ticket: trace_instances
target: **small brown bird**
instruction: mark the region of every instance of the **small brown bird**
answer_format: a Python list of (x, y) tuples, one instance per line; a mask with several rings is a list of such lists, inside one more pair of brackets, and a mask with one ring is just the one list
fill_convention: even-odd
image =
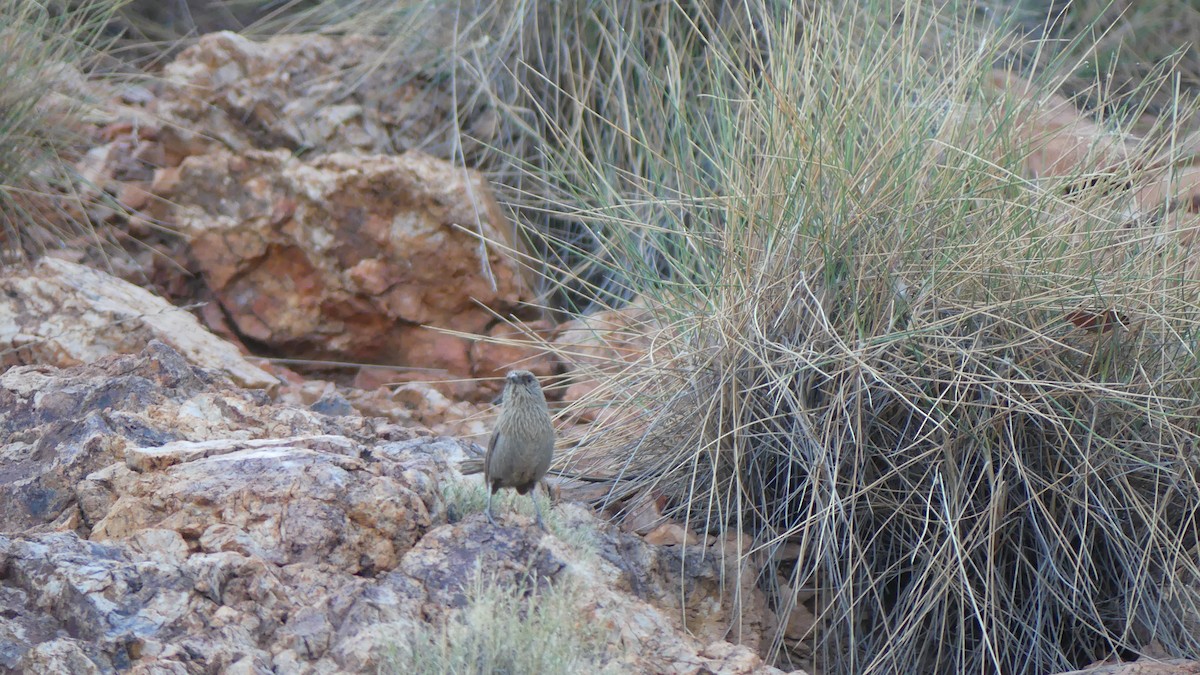
[(553, 455), (555, 440), (555, 433), (544, 395), (536, 377), (527, 370), (514, 370), (507, 374), (501, 398), (501, 409), (483, 463), (485, 482), (489, 489), (486, 513), (489, 522), (495, 525), (491, 510), (492, 495), (501, 488), (515, 488), (520, 495), (529, 493), (534, 503), (538, 526), (546, 529), (533, 491), (548, 471)]

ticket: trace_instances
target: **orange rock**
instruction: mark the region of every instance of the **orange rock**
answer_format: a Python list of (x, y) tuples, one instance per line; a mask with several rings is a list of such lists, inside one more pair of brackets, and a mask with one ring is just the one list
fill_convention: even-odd
[[(303, 161), (286, 152), (247, 151), (238, 156), (223, 152), (187, 158), (166, 198), (173, 206), (170, 218), (189, 237), (192, 257), (239, 333), (295, 357), (442, 369), (457, 378), (473, 375), (470, 340), (424, 327), (437, 327), (465, 333), (482, 333), (498, 315), (510, 315), (532, 297), (522, 270), (504, 251), (515, 244), (506, 235), (512, 230), (480, 176), (420, 153), (367, 157), (336, 154)], [(481, 248), (476, 232), (500, 244)]]
[(653, 545), (683, 545), (694, 546), (706, 544), (708, 538), (690, 531), (680, 525), (673, 523), (665, 523), (644, 536), (646, 542)]
[(651, 344), (650, 336), (655, 326), (652, 314), (644, 300), (637, 299), (625, 307), (614, 310), (605, 310), (563, 323), (556, 331), (554, 342), (570, 369), (589, 367), (603, 369), (622, 366), (645, 356)]
[(165, 195), (173, 192), (179, 181), (179, 169), (175, 167), (166, 167), (155, 170), (150, 188), (151, 192), (156, 195)]
[(147, 191), (147, 185), (136, 182), (130, 182), (122, 185), (120, 192), (117, 198), (120, 203), (125, 207), (131, 210), (140, 210), (144, 208), (148, 202), (151, 196)]
[(788, 618), (785, 630), (784, 637), (789, 640), (803, 640), (809, 637), (816, 623), (816, 617), (810, 610), (801, 603), (797, 603), (792, 609)]
[(420, 382), (412, 382), (399, 387), (391, 394), (391, 399), (407, 409), (412, 418), (438, 434), (458, 436), (473, 439), (477, 442), (486, 443), (487, 436), (490, 432), (493, 418), (488, 406), (449, 399), (428, 383)]
[[(1124, 136), (1110, 132), (1080, 113), (1071, 101), (1058, 94), (1040, 96), (1029, 81), (1006, 71), (994, 71), (990, 82), (998, 91), (1015, 98), (1021, 107), (1022, 124), (1018, 126), (1018, 133), (1026, 140), (1028, 153), (1024, 159), (1027, 174), (1032, 177), (1066, 176), (1085, 171), (1103, 172), (1128, 163), (1133, 154), (1132, 143)], [(981, 122), (985, 124), (995, 124), (985, 115)]]
[[(564, 392), (561, 400), (566, 404), (574, 403), (584, 398), (598, 387), (599, 383), (594, 380), (579, 380), (571, 383)], [(594, 422), (598, 419), (603, 408), (589, 405), (578, 409), (575, 420), (584, 423)]]
[(548, 378), (556, 374), (559, 364), (557, 357), (549, 350), (545, 343), (540, 343), (528, 337), (531, 332), (544, 339), (552, 332), (552, 324), (544, 319), (523, 323), (524, 331), (504, 323), (498, 324), (489, 330), (487, 336), (496, 341), (478, 340), (472, 344), (470, 353), (473, 377), (493, 380), (489, 383), (497, 392), (500, 387), (500, 381), (507, 372), (515, 368), (529, 370), (540, 378)]
[(355, 388), (366, 391), (371, 391), (394, 384), (398, 381), (398, 374), (392, 368), (367, 366), (360, 368), (353, 381), (352, 386)]
[(621, 529), (639, 534), (646, 535), (654, 531), (662, 525), (663, 518), (660, 500), (646, 499), (635, 504), (628, 514), (621, 519)]
[[(661, 337), (664, 330), (658, 323), (646, 299), (639, 297), (623, 308), (598, 312), (563, 323), (555, 333), (554, 346), (565, 370), (567, 386), (562, 397), (565, 403), (575, 403), (589, 397), (607, 376), (628, 368), (629, 364), (656, 356), (650, 352), (656, 337)], [(606, 407), (579, 407), (576, 421), (609, 424), (640, 414), (640, 410), (626, 409), (619, 406)]]

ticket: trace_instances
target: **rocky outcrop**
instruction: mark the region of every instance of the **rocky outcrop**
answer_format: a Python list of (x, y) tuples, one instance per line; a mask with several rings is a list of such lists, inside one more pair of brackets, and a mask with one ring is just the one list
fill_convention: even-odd
[(470, 334), (484, 333), (497, 315), (509, 315), (530, 298), (529, 285), (506, 250), (515, 246), (513, 232), (479, 176), (417, 152), (396, 156), (357, 157), (339, 153), (302, 161), (283, 151), (247, 151), (238, 157), (224, 152), (188, 158), (164, 195), (174, 206), (170, 218), (190, 240), (190, 255), (241, 335), (294, 357), (322, 358), (442, 369), (456, 376), (471, 375), (470, 340), (430, 330), (425, 325)]
[[(471, 336), (504, 329), (510, 319), (536, 320), (530, 281), (522, 275), (521, 242), (479, 173), (459, 168), (474, 152), (462, 130), (484, 139), (496, 131), (495, 114), (482, 102), (454, 119), (453, 94), (370, 37), (280, 36), (259, 43), (229, 32), (203, 36), (165, 68), (161, 79), (119, 107), (119, 115), (97, 132), (97, 144), (78, 165), (89, 190), (100, 189), (118, 200), (130, 213), (105, 208), (92, 219), (112, 222), (118, 238), (146, 241), (157, 255), (135, 246), (119, 258), (113, 273), (153, 288), (179, 305), (200, 305), (199, 318), (220, 336), (274, 356), (413, 367), (406, 379), (455, 380), (473, 376), (489, 377), (530, 360), (535, 370), (554, 371), (558, 365), (534, 346), (479, 346)], [(494, 391), (471, 395), (481, 401)]]
[[(63, 370), (47, 366), (14, 367), (0, 375), (0, 428), (4, 442), (0, 449), (0, 532), (16, 532), (51, 527), (71, 529), (79, 523), (76, 485), (88, 475), (115, 463), (124, 462), (131, 448), (164, 446), (174, 441), (293, 437), (327, 434), (332, 428), (342, 434), (376, 433), (362, 428), (363, 418), (330, 418), (308, 410), (269, 405), (266, 392), (238, 389), (214, 372), (195, 367), (163, 342), (153, 341), (138, 355), (111, 355), (84, 366)], [(406, 439), (416, 435), (397, 426), (386, 432)]]
[[(252, 150), (284, 148), (290, 151), (389, 154), (418, 149), (451, 160), (458, 137), (451, 89), (431, 85), (429, 77), (413, 70), (403, 55), (380, 44), (378, 39), (352, 36), (282, 35), (259, 43), (227, 31), (203, 36), (164, 69), (158, 114), (164, 122), (164, 145), (172, 165), (184, 157), (226, 148), (239, 154)], [(497, 129), (495, 112), (483, 108), (464, 111), (464, 131), (484, 141), (491, 140)], [(467, 153), (472, 151), (471, 140), (465, 140)]]
[[(76, 368), (16, 367), (0, 376), (0, 419), (5, 435), (0, 476), (0, 619), (0, 672), (277, 673), (371, 672), (411, 647), (406, 641), (450, 620), (470, 602), (469, 590), (481, 573), (500, 586), (535, 577), (542, 591), (570, 587), (581, 619), (602, 630), (605, 660), (615, 672), (772, 672), (750, 648), (724, 642), (732, 613), (722, 581), (730, 576), (717, 549), (655, 547), (600, 522), (584, 508), (561, 503), (553, 511), (556, 535), (545, 535), (526, 517), (505, 510), (495, 528), (462, 495), (476, 494), (452, 467), (468, 453), (462, 441), (428, 436), (327, 403), (325, 412), (272, 403), (264, 393), (240, 389), (218, 374), (194, 366), (164, 343), (152, 342), (139, 354), (106, 357)], [(680, 592), (696, 610), (678, 616)]]
[(253, 388), (270, 388), (277, 384), (276, 378), (245, 360), (234, 346), (217, 338), (203, 328), (192, 315), (139, 287), (88, 267), (45, 257), (31, 268), (9, 268), (0, 279), (0, 365), (5, 366), (36, 363), (64, 367), (91, 362), (102, 356), (140, 351), (153, 339), (163, 341), (201, 367), (227, 375), (240, 385)]

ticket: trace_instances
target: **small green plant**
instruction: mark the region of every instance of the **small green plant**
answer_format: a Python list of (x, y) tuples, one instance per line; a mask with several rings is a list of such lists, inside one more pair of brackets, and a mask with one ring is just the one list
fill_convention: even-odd
[[(595, 534), (589, 526), (571, 523), (552, 503), (539, 486), (536, 497), (540, 502), (547, 526), (552, 533), (579, 553), (586, 555), (594, 550), (593, 539)], [(486, 505), (487, 493), (485, 486), (475, 481), (464, 480), (445, 483), (442, 492), (451, 520), (457, 521), (471, 514), (482, 513)], [(503, 524), (510, 518), (519, 518), (523, 522), (533, 523), (534, 509), (528, 495), (522, 496), (511, 490), (502, 490), (493, 496), (493, 510), (498, 522)]]
[(578, 594), (569, 583), (543, 588), (533, 579), (518, 585), (503, 584), (480, 573), (469, 590), (467, 606), (453, 614), (443, 627), (428, 626), (410, 637), (408, 644), (400, 644), (380, 668), (380, 673), (453, 674), (597, 673), (603, 671), (606, 650), (603, 629), (588, 620), (578, 609)]

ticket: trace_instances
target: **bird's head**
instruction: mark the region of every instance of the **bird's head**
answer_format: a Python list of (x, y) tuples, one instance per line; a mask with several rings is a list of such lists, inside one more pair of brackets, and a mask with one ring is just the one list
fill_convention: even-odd
[(506, 375), (504, 387), (500, 395), (493, 403), (502, 404), (518, 398), (540, 397), (541, 389), (536, 376), (526, 370), (513, 370)]
[(508, 373), (506, 377), (506, 386), (522, 386), (527, 387), (537, 383), (536, 377), (530, 372), (526, 370), (513, 370)]

